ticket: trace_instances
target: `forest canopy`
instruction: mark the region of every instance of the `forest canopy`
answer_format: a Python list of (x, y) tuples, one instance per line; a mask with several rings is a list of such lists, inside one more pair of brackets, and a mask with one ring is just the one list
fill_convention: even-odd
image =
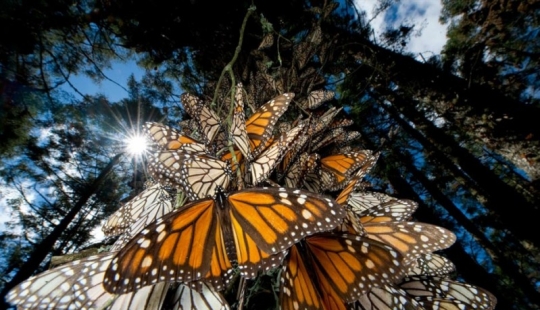
[[(158, 163), (165, 150), (134, 157), (125, 151), (127, 139), (146, 133), (160, 149), (161, 130), (194, 138), (194, 149), (172, 157), (176, 162), (227, 162), (226, 179), (217, 178), (208, 185), (218, 198), (222, 194), (215, 183), (241, 191), (226, 197), (231, 201), (247, 192), (276, 197), (275, 192), (258, 192), (258, 187), (288, 184), (338, 200), (346, 182), (333, 181), (315, 186), (317, 177), (324, 183), (324, 166), (334, 154), (356, 154), (353, 172), (342, 174), (347, 181), (355, 180), (356, 170), (365, 172), (353, 191), (375, 193), (396, 201), (414, 201), (417, 208), (410, 221), (434, 224), (456, 235), (456, 244), (436, 254), (455, 265), (450, 277), (484, 289), (497, 297), (497, 309), (537, 309), (540, 302), (540, 235), (533, 230), (540, 215), (540, 148), (539, 64), (538, 1), (466, 0), (442, 0), (440, 20), (448, 25), (445, 44), (440, 54), (424, 57), (407, 51), (410, 38), (422, 26), (409, 23), (390, 27), (377, 37), (361, 3), (313, 0), (233, 2), (197, 0), (155, 4), (145, 1), (38, 1), (28, 2), (4, 1), (0, 18), (0, 185), (2, 220), (0, 235), (0, 285), (3, 297), (21, 282), (51, 267), (51, 258), (87, 253), (70, 259), (83, 259), (109, 248), (117, 241), (115, 237), (102, 238), (101, 228), (122, 207), (134, 208), (141, 197), (171, 197), (171, 209), (206, 198), (190, 192), (198, 183), (185, 174), (171, 193), (161, 188), (145, 196), (152, 180), (170, 186), (174, 177), (161, 171), (168, 159)], [(265, 134), (260, 147), (251, 132), (243, 150), (231, 128), (234, 103), (243, 101), (244, 127), (261, 106), (273, 99), (287, 106)], [(257, 309), (264, 305), (271, 309), (278, 305), (279, 283), (276, 271), (247, 281), (243, 307)], [(84, 94), (72, 81), (77, 76), (124, 85), (128, 95), (114, 102), (104, 94)], [(145, 75), (114, 82), (105, 72), (125, 61), (136, 64)], [(400, 1), (378, 1), (376, 14), (391, 14)], [(237, 307), (238, 282), (223, 292), (231, 306)], [(293, 167), (303, 172), (295, 180), (285, 178)], [(215, 118), (218, 130), (199, 125)], [(274, 253), (289, 261), (295, 250)], [(307, 134), (310, 141), (300, 147), (295, 145)], [(271, 153), (281, 152), (274, 169)], [(206, 155), (185, 156), (203, 149)], [(273, 167), (262, 175), (252, 171)], [(150, 295), (162, 301), (166, 296)], [(433, 280), (429, 285), (443, 285)]]

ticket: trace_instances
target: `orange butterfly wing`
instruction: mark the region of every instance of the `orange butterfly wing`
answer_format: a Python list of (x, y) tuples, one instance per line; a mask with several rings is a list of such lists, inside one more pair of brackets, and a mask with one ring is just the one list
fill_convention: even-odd
[(432, 252), (450, 247), (456, 241), (456, 236), (451, 232), (443, 228), (433, 225), (415, 222), (377, 222), (379, 221), (364, 222), (365, 217), (360, 219), (368, 238), (379, 241), (392, 247), (399, 251), (405, 258), (408, 264), (415, 260), (420, 254), (428, 254)]
[(336, 190), (344, 187), (346, 183), (355, 171), (367, 162), (372, 160), (373, 156), (370, 151), (366, 150), (364, 151), (355, 152), (347, 154), (341, 154), (331, 155), (321, 159), (321, 166), (323, 174), (323, 181), (328, 189), (332, 190)]
[(164, 281), (177, 282), (188, 282), (203, 279), (209, 280), (218, 288), (222, 286), (222, 277), (232, 266), (226, 254), (223, 244), (220, 220), (216, 215), (216, 206), (213, 199), (206, 199), (191, 203), (165, 216), (153, 224), (148, 226), (131, 240), (113, 259), (105, 274), (103, 285), (109, 293), (121, 294), (135, 290), (144, 286)]
[(160, 148), (168, 150), (178, 150), (194, 152), (206, 152), (206, 147), (203, 143), (192, 138), (188, 136), (184, 135), (170, 127), (159, 123), (147, 122), (143, 127), (146, 133)]
[(291, 248), (290, 253), (285, 262), (281, 280), (282, 284), (280, 294), (283, 309), (346, 309), (345, 303), (354, 301), (369, 291), (369, 288), (392, 283), (400, 278), (402, 273), (401, 261), (402, 256), (392, 248), (381, 243), (353, 235), (324, 233), (308, 237), (304, 242), (304, 251), (300, 251), (298, 246)]
[[(320, 195), (300, 190), (289, 190), (282, 188), (255, 188), (241, 191), (231, 194), (228, 199), (231, 207), (229, 211), (234, 234), (237, 238), (244, 232), (254, 241), (261, 250), (271, 254), (277, 253), (285, 250), (306, 236), (319, 232), (330, 230), (337, 226), (345, 214), (343, 209), (332, 200)], [(239, 262), (250, 260), (239, 256)], [(238, 251), (248, 253), (250, 251)]]
[(290, 102), (294, 97), (294, 93), (285, 93), (269, 101), (258, 109), (246, 122), (246, 129), (249, 139), (253, 157), (254, 157), (261, 153), (267, 145), (267, 141), (272, 137), (273, 129), (276, 122), (287, 109)]
[(281, 309), (285, 310), (304, 309), (323, 309), (323, 305), (319, 293), (312, 280), (312, 278), (308, 272), (305, 263), (298, 250), (296, 245), (291, 247), (285, 264), (284, 264), (281, 277), (280, 294)]
[(343, 209), (330, 199), (310, 193), (297, 190), (293, 191), (280, 188), (254, 188), (233, 193), (227, 198), (220, 194), (215, 199), (204, 199), (186, 205), (148, 226), (131, 240), (115, 257), (105, 275), (104, 285), (107, 291), (118, 294), (132, 291), (141, 287), (163, 281), (188, 282), (198, 280), (208, 280), (219, 290), (229, 279), (232, 262), (237, 261), (242, 274), (247, 277), (253, 277), (259, 270), (267, 270), (278, 265), (283, 257), (282, 252), (304, 237), (322, 231), (331, 229), (337, 226), (343, 216)]

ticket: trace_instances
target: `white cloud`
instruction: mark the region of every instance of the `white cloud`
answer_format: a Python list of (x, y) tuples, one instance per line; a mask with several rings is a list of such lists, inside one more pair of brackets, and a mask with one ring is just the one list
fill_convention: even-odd
[(397, 26), (404, 22), (408, 24), (415, 24), (415, 30), (422, 30), (420, 36), (412, 36), (406, 51), (414, 53), (417, 59), (421, 60), (420, 53), (427, 59), (434, 54), (439, 55), (446, 41), (446, 33), (447, 25), (443, 25), (439, 23), (439, 18), (442, 7), (441, 0), (409, 0), (396, 2), (393, 6), (374, 18), (374, 9), (379, 1), (377, 0), (357, 0), (356, 4), (359, 9), (365, 11), (368, 20), (374, 19), (370, 23), (377, 37), (389, 26)]

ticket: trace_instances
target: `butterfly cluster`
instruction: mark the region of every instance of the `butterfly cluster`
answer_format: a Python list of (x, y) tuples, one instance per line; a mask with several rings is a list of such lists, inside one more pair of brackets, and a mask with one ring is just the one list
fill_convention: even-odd
[[(353, 122), (338, 117), (341, 109), (325, 107), (325, 103), (333, 99), (334, 92), (322, 90), (312, 92), (296, 103), (294, 93), (283, 93), (247, 113), (244, 104), (246, 90), (238, 83), (222, 112), (213, 110), (210, 104), (191, 94), (182, 94), (181, 101), (191, 119), (182, 122), (179, 130), (159, 123), (146, 123), (143, 128), (155, 147), (148, 159), (148, 170), (154, 182), (110, 217), (103, 227), (104, 234), (120, 236), (110, 251), (69, 263), (28, 279), (8, 293), (8, 301), (23, 308), (92, 309), (160, 309), (165, 303), (168, 309), (229, 309), (221, 292), (232, 284), (235, 276), (251, 279), (271, 270), (281, 269), (279, 281), (279, 306), (286, 309), (494, 309), (496, 298), (483, 289), (449, 279), (455, 267), (446, 257), (433, 253), (453, 245), (456, 236), (446, 229), (411, 219), (417, 203), (365, 190), (364, 177), (375, 164), (378, 154), (349, 145), (360, 133), (344, 129)], [(186, 203), (176, 203), (181, 195)]]

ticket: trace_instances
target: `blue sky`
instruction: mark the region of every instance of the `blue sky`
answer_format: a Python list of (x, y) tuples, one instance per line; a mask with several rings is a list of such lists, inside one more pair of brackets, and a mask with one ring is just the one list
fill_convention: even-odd
[[(111, 102), (116, 102), (127, 97), (128, 93), (123, 89), (127, 87), (127, 81), (130, 75), (133, 74), (136, 80), (140, 81), (145, 71), (136, 65), (136, 60), (132, 60), (125, 62), (116, 62), (113, 64), (111, 69), (107, 69), (103, 71), (108, 78), (123, 86), (123, 88), (116, 84), (106, 79), (104, 79), (101, 83), (97, 84), (89, 78), (83, 75), (72, 76), (69, 80), (80, 92), (86, 95), (95, 95), (99, 93), (106, 95)], [(74, 91), (70, 85), (66, 83), (61, 88), (79, 98), (80, 98), (80, 95)]]
[[(420, 61), (427, 59), (435, 54), (439, 54), (446, 41), (446, 30), (448, 25), (441, 25), (439, 21), (442, 4), (440, 0), (418, 0), (396, 1), (391, 8), (381, 14), (374, 16), (374, 10), (379, 0), (355, 0), (357, 6), (366, 12), (368, 20), (372, 20), (371, 25), (376, 35), (380, 34), (388, 27), (397, 27), (403, 23), (415, 25), (415, 31), (405, 51), (413, 53), (416, 59)], [(419, 29), (422, 32), (418, 33)]]

